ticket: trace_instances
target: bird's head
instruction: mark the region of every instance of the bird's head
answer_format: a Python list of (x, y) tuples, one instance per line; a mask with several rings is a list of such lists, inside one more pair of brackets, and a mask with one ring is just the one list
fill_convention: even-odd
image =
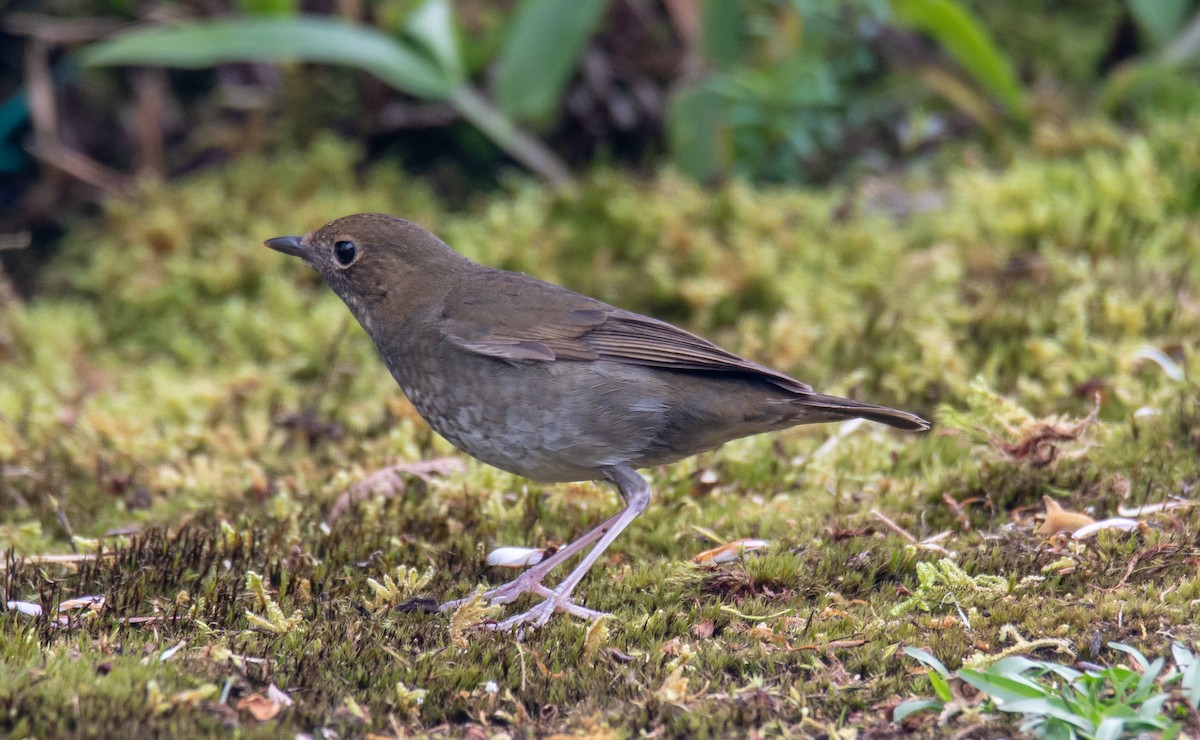
[(268, 239), (265, 245), (280, 252), (299, 257), (319, 272), (330, 286), (346, 303), (370, 333), (381, 308), (387, 308), (390, 316), (400, 319), (407, 318), (406, 314), (442, 296), (455, 281), (456, 274), (472, 264), (431, 233), (411, 221), (381, 214), (356, 214), (337, 219), (304, 236), (287, 236)]

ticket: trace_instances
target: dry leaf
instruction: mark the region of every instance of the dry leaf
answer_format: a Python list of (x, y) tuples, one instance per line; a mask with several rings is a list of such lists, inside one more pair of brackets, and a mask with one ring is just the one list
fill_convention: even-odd
[(247, 711), (258, 721), (266, 721), (275, 717), (281, 709), (281, 705), (260, 692), (246, 696), (238, 701), (235, 706), (238, 711)]
[(174, 646), (163, 651), (159, 657), (159, 662), (165, 662), (169, 660), (187, 645), (187, 640), (181, 640)]
[(43, 612), (42, 607), (38, 604), (22, 601), (17, 601), (6, 601), (6, 608), (27, 616), (40, 616)]
[(744, 552), (749, 553), (770, 546), (770, 541), (759, 539), (742, 538), (703, 552), (693, 557), (691, 562), (698, 564), (707, 564), (737, 561)]
[(707, 619), (692, 626), (690, 631), (693, 636), (700, 639), (706, 639), (712, 636), (715, 626), (713, 620)]
[(1043, 500), (1046, 507), (1045, 521), (1034, 531), (1039, 534), (1046, 536), (1051, 536), (1060, 532), (1074, 533), (1078, 530), (1095, 522), (1093, 518), (1085, 514), (1069, 511), (1062, 508), (1058, 503), (1048, 496), (1044, 496)]
[(105, 600), (104, 595), (89, 595), (66, 600), (60, 603), (57, 610), (61, 612), (85, 608), (90, 608), (94, 611), (98, 611), (103, 607)]
[(1138, 517), (1169, 510), (1185, 508), (1195, 505), (1195, 501), (1181, 500), (1171, 500), (1162, 502), (1134, 507), (1119, 506), (1117, 512), (1122, 517)]
[(1143, 523), (1130, 518), (1116, 517), (1106, 519), (1083, 526), (1073, 533), (1073, 539), (1080, 540), (1091, 537), (1104, 530), (1115, 529), (1126, 532), (1141, 528), (1149, 528)]

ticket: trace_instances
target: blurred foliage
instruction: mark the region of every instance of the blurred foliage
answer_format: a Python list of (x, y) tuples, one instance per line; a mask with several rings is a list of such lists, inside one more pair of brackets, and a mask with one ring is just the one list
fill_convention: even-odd
[[(721, 34), (709, 29), (704, 36), (707, 48), (714, 48), (720, 73), (676, 91), (668, 115), (668, 132), (674, 160), (682, 170), (702, 180), (724, 175), (792, 181), (805, 180), (804, 166), (837, 147), (847, 131), (866, 125), (880, 101), (866, 94), (853, 99), (846, 93), (851, 86), (865, 93), (867, 78), (880, 76), (882, 70), (869, 48), (863, 25), (883, 19), (887, 3), (870, 0), (842, 3), (819, 0), (750, 0), (740, 3), (705, 2), (705, 27), (741, 29), (737, 32)], [(732, 8), (740, 8), (743, 16), (734, 19)]]
[(502, 108), (517, 119), (536, 119), (548, 117), (558, 107), (565, 84), (577, 65), (586, 41), (595, 30), (602, 18), (607, 0), (527, 0), (517, 8), (509, 32), (497, 58), (496, 94)]
[(517, 160), (552, 183), (565, 186), (571, 177), (556, 156), (535, 140), (516, 130), (513, 123), (468, 84), (449, 0), (424, 0), (407, 15), (400, 33), (395, 39), (368, 28), (314, 16), (268, 17), (192, 23), (175, 27), (137, 29), (86, 48), (80, 57), (83, 64), (93, 66), (130, 65), (142, 64), (181, 67), (209, 67), (224, 63), (250, 61), (284, 62), (297, 61), (334, 63), (357, 67), (373, 74), (399, 90), (417, 97), (446, 102)]
[[(58, 15), (156, 19), (89, 48), (81, 58), (92, 63), (183, 66), (216, 71), (172, 73), (156, 99), (131, 95), (129, 83), (143, 72), (72, 71), (70, 56), (56, 61), (52, 75), (64, 98), (55, 127), (63, 141), (120, 173), (133, 169), (141, 152), (163, 150), (158, 175), (171, 175), (273, 145), (294, 145), (330, 128), (366, 144), (365, 157), (398, 156), (436, 177), (442, 190), (462, 194), (496, 184), (509, 158), (559, 184), (571, 182), (570, 168), (592, 160), (654, 162), (666, 152), (679, 170), (707, 183), (731, 176), (781, 182), (821, 181), (856, 167), (874, 169), (983, 129), (988, 146), (1004, 145), (1006, 135), (1028, 136), (1034, 120), (1093, 105), (1137, 119), (1146, 116), (1146, 104), (1187, 110), (1194, 95), (1200, 26), (1196, 0), (1078, 2), (943, 0), (686, 0), (659, 5), (613, 0), (505, 0), (390, 0), (330, 7), (293, 0), (248, 0), (142, 6), (107, 0), (59, 0), (34, 6), (20, 0), (14, 6)], [(26, 148), (31, 108), (19, 88), (0, 103), (0, 168), (24, 178), (34, 170)], [(371, 72), (393, 90), (344, 69), (233, 64), (253, 60), (336, 63)], [(45, 195), (25, 199), (34, 219), (61, 219)], [(4, 53), (12, 84), (24, 58), (12, 45)], [(158, 106), (158, 129), (146, 127), (149, 106)], [(517, 122), (535, 127), (540, 140), (518, 129)]]

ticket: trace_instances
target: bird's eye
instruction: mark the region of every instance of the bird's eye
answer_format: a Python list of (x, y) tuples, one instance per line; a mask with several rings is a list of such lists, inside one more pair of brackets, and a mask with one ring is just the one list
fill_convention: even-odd
[(343, 266), (349, 266), (354, 260), (357, 254), (357, 249), (355, 244), (351, 241), (343, 240), (335, 243), (334, 248), (334, 256), (338, 263)]

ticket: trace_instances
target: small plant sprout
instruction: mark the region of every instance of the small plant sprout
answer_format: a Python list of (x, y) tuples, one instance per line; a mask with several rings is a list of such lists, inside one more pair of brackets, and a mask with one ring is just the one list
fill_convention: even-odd
[[(957, 704), (952, 685), (956, 682), (974, 686), (983, 698), (982, 711), (994, 710), (1021, 715), (1020, 729), (1041, 738), (1100, 738), (1108, 740), (1154, 732), (1163, 737), (1177, 737), (1183, 728), (1164, 706), (1172, 699), (1187, 703), (1194, 713), (1200, 694), (1200, 672), (1193, 652), (1176, 642), (1172, 649), (1175, 666), (1167, 671), (1164, 657), (1149, 661), (1138, 649), (1116, 642), (1109, 644), (1110, 649), (1125, 653), (1133, 666), (1118, 664), (1083, 672), (1057, 662), (1041, 661), (1021, 656), (1005, 657), (982, 670), (962, 668), (952, 674), (932, 654), (907, 646), (903, 652), (926, 666), (935, 697), (904, 702), (896, 707), (892, 717), (898, 722), (920, 711), (939, 710), (941, 723), (965, 707)], [(1179, 684), (1178, 692), (1167, 691), (1169, 684)]]
[(384, 574), (382, 582), (369, 578), (366, 583), (372, 590), (374, 598), (364, 600), (364, 605), (371, 611), (376, 613), (395, 606), (419, 592), (428, 585), (434, 574), (433, 568), (429, 567), (422, 573), (415, 568), (402, 565), (395, 568), (392, 574)]
[(297, 611), (290, 616), (285, 615), (283, 611), (266, 590), (261, 575), (251, 571), (246, 574), (246, 588), (255, 596), (260, 609), (265, 609), (265, 616), (246, 610), (246, 617), (252, 628), (264, 631), (276, 635), (283, 635), (291, 633), (303, 624), (303, 616)]

